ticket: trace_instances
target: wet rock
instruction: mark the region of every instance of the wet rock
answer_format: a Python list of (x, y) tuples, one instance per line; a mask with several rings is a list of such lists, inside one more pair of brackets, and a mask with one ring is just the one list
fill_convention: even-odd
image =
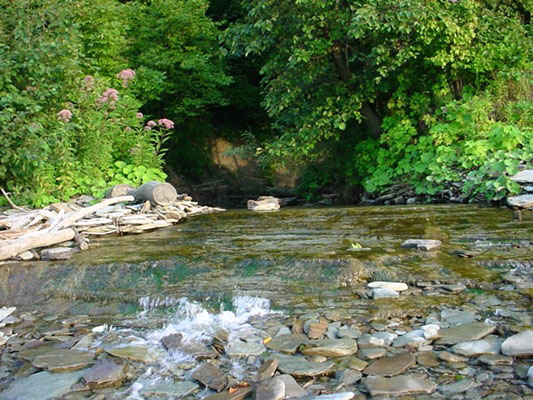
[(137, 345), (128, 345), (130, 346), (119, 347), (107, 350), (107, 354), (108, 353), (113, 356), (133, 361), (137, 361), (147, 363), (153, 363), (165, 356), (160, 350), (143, 346)]
[(299, 398), (307, 395), (307, 393), (296, 381), (291, 375), (286, 374), (282, 374), (277, 377), (278, 379), (282, 380), (285, 386), (285, 398)]
[(16, 381), (11, 384), (8, 389), (0, 393), (0, 400), (49, 400), (59, 398), (69, 392), (72, 386), (78, 382), (84, 372), (82, 371), (77, 371), (66, 373), (52, 373), (44, 371)]
[(256, 390), (255, 400), (283, 400), (286, 394), (285, 391), (285, 385), (284, 381), (276, 377), (262, 382), (257, 385)]
[(415, 356), (411, 353), (402, 353), (394, 356), (382, 358), (370, 364), (364, 371), (364, 373), (369, 375), (388, 376), (395, 376), (403, 373), (416, 364)]
[(412, 394), (431, 394), (436, 390), (437, 386), (435, 383), (425, 378), (416, 377), (411, 375), (404, 375), (390, 378), (377, 376), (370, 376), (366, 378), (365, 383), (367, 389), (373, 397), (382, 395), (387, 396), (396, 396)]
[(493, 333), (496, 328), (496, 326), (485, 323), (471, 323), (469, 324), (465, 324), (450, 328), (443, 329), (439, 330), (442, 337), (435, 342), (440, 345), (453, 345), (458, 343), (477, 340), (481, 339), (490, 334)]
[(329, 323), (326, 319), (320, 319), (319, 321), (309, 320), (304, 325), (304, 330), (307, 334), (310, 339), (321, 339), (325, 334), (327, 330)]
[(500, 353), (501, 347), (501, 340), (497, 339), (483, 339), (485, 340), (472, 341), (459, 343), (451, 347), (451, 351), (458, 354), (468, 357), (473, 357), (478, 356), (484, 354), (496, 354)]
[(339, 382), (343, 385), (351, 385), (357, 382), (362, 379), (362, 374), (360, 371), (351, 369), (347, 369), (340, 372), (338, 375)]
[(253, 391), (252, 387), (241, 387), (231, 391), (226, 391), (205, 397), (203, 400), (242, 400), (249, 396)]
[(367, 286), (372, 289), (376, 289), (378, 288), (383, 289), (387, 289), (398, 292), (404, 291), (408, 289), (408, 285), (404, 283), (396, 282), (392, 282), (376, 281), (374, 282), (370, 282)]
[(276, 371), (278, 366), (278, 361), (275, 359), (270, 359), (263, 362), (256, 375), (256, 381), (260, 382), (261, 381), (268, 379), (272, 377)]
[(533, 208), (533, 194), (527, 194), (523, 195), (517, 196), (507, 198), (507, 204), (512, 207), (525, 208)]
[(387, 298), (394, 298), (399, 297), (399, 293), (393, 290), (385, 288), (377, 288), (371, 290), (371, 294), (372, 298), (376, 299)]
[(334, 364), (331, 362), (325, 362), (319, 363), (311, 362), (300, 356), (286, 356), (281, 354), (274, 357), (278, 360), (278, 370), (286, 374), (289, 374), (295, 377), (317, 376), (329, 373), (333, 370)]
[(68, 247), (56, 247), (54, 248), (43, 249), (40, 254), (41, 260), (47, 261), (58, 260), (65, 260), (69, 259), (72, 255), (72, 248)]
[(219, 392), (225, 388), (227, 381), (225, 376), (220, 369), (210, 363), (206, 363), (194, 371), (191, 377), (196, 380), (205, 386)]
[(147, 397), (152, 396), (171, 397), (178, 398), (188, 396), (200, 387), (196, 383), (188, 381), (175, 381), (172, 379), (166, 379), (160, 378), (158, 379), (143, 379), (138, 382), (142, 385), (142, 387), (139, 393), (143, 396)]
[(355, 394), (352, 392), (339, 392), (341, 393), (336, 393), (332, 394), (322, 395), (311, 397), (310, 396), (309, 400), (350, 400), (354, 398)]
[(294, 354), (298, 350), (299, 346), (303, 344), (309, 342), (306, 336), (302, 334), (288, 334), (284, 335), (277, 336), (271, 339), (266, 345), (268, 349), (288, 354)]
[(52, 372), (68, 372), (82, 369), (94, 363), (94, 353), (86, 351), (73, 350), (67, 349), (52, 349), (52, 350), (35, 358), (32, 363), (36, 368), (47, 369)]
[(179, 333), (174, 333), (161, 338), (161, 343), (166, 350), (171, 351), (179, 350), (181, 346), (183, 338), (183, 335)]
[(320, 343), (315, 347), (308, 347), (301, 352), (306, 355), (322, 356), (327, 357), (338, 357), (351, 355), (357, 352), (358, 348), (356, 340), (351, 339), (326, 339)]
[(426, 367), (436, 367), (440, 364), (438, 356), (434, 352), (428, 351), (424, 351), (426, 352), (421, 352), (416, 356), (418, 364), (422, 365)]
[(96, 363), (93, 367), (84, 373), (83, 380), (88, 387), (92, 390), (107, 387), (116, 387), (121, 386), (123, 381), (125, 380), (127, 368), (127, 364), (119, 364), (110, 360), (102, 359)]
[(533, 355), (533, 331), (529, 330), (526, 330), (510, 337), (505, 340), (502, 344), (502, 354), (509, 356), (516, 356), (520, 357)]
[(402, 243), (401, 247), (405, 248), (421, 250), (426, 251), (430, 251), (439, 248), (443, 243), (439, 240), (419, 239), (408, 239)]
[(440, 386), (439, 391), (446, 396), (467, 392), (469, 390), (478, 386), (480, 386), (474, 380), (470, 379), (462, 379), (458, 381), (450, 384)]
[(367, 349), (361, 349), (358, 353), (358, 355), (361, 359), (366, 360), (372, 360), (383, 357), (386, 353), (386, 349), (384, 348), (369, 348)]
[(266, 350), (265, 346), (261, 343), (255, 342), (251, 342), (235, 341), (230, 343), (229, 343), (226, 349), (226, 353), (229, 357), (233, 357), (238, 358), (238, 357), (257, 356), (261, 354)]

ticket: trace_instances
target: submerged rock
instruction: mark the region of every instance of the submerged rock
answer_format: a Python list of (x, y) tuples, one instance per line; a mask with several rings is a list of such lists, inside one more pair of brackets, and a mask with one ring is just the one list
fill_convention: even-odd
[(516, 356), (520, 357), (525, 356), (529, 356), (533, 355), (533, 331), (529, 330), (526, 330), (510, 337), (505, 340), (502, 344), (502, 354), (509, 356)]
[(83, 375), (83, 380), (88, 387), (92, 390), (105, 387), (121, 386), (126, 376), (127, 364), (119, 364), (109, 360), (103, 359), (99, 361)]
[(273, 338), (265, 345), (268, 349), (288, 354), (294, 354), (298, 350), (299, 346), (303, 344), (309, 342), (306, 336), (302, 334), (285, 334)]
[(227, 381), (225, 376), (220, 369), (213, 365), (208, 363), (206, 363), (194, 371), (192, 375), (192, 378), (198, 381), (205, 386), (219, 392), (225, 388)]
[(408, 239), (402, 243), (401, 247), (405, 248), (421, 250), (426, 251), (430, 251), (439, 248), (442, 244), (441, 240), (419, 239)]
[(77, 371), (66, 373), (53, 373), (44, 371), (16, 381), (11, 384), (7, 390), (3, 391), (0, 395), (0, 400), (47, 400), (56, 399), (61, 397), (70, 391), (72, 386), (78, 382), (84, 372), (82, 371)]
[(164, 379), (160, 378), (152, 380), (144, 379), (138, 382), (143, 386), (139, 393), (144, 396), (150, 396), (173, 397), (178, 398), (188, 396), (200, 387), (196, 383), (188, 381), (175, 381), (172, 379)]
[(266, 350), (265, 346), (261, 343), (256, 342), (252, 342), (235, 341), (228, 344), (226, 350), (226, 354), (230, 357), (238, 357), (257, 356), (261, 354)]
[(421, 378), (409, 375), (400, 376), (389, 378), (377, 376), (370, 376), (366, 378), (365, 385), (372, 396), (378, 396), (382, 395), (387, 396), (398, 396), (412, 394), (430, 394), (436, 391), (437, 385), (433, 382), (425, 378)]
[(379, 359), (368, 366), (364, 371), (364, 373), (369, 375), (388, 376), (393, 376), (398, 375), (403, 373), (416, 364), (415, 356), (411, 353), (403, 353), (389, 357)]
[(107, 350), (107, 354), (108, 353), (113, 356), (133, 361), (137, 361), (147, 363), (154, 363), (160, 358), (164, 357), (164, 354), (158, 349), (137, 345), (128, 345), (130, 346), (119, 347)]
[(303, 356), (285, 356), (280, 354), (274, 356), (278, 361), (278, 369), (285, 374), (289, 374), (295, 377), (310, 377), (327, 374), (333, 370), (334, 364), (328, 361), (320, 363), (308, 361)]
[(339, 357), (351, 355), (357, 352), (358, 348), (356, 341), (352, 339), (348, 339), (327, 339), (321, 342), (315, 347), (308, 347), (301, 352), (306, 355), (322, 356), (327, 357)]

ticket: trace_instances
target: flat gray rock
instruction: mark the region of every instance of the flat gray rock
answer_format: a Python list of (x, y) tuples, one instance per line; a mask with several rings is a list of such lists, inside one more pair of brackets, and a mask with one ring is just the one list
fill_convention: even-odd
[(509, 356), (516, 356), (520, 357), (525, 356), (529, 356), (533, 355), (533, 330), (526, 330), (510, 337), (505, 340), (502, 344), (502, 354)]
[(69, 349), (52, 349), (52, 350), (35, 358), (32, 363), (36, 368), (47, 369), (52, 372), (68, 372), (82, 369), (94, 363), (94, 353), (86, 351), (73, 350)]
[(454, 382), (450, 384), (440, 386), (439, 389), (440, 392), (445, 395), (448, 396), (455, 394), (463, 393), (480, 385), (471, 379), (461, 379), (461, 380)]
[(255, 378), (255, 380), (260, 382), (261, 381), (268, 379), (272, 377), (276, 371), (278, 366), (278, 361), (275, 359), (270, 359), (263, 362), (263, 363), (257, 372)]
[(394, 298), (399, 297), (399, 292), (386, 288), (376, 288), (371, 290), (371, 292), (372, 298), (376, 299), (387, 298)]
[(442, 244), (441, 240), (418, 239), (408, 239), (402, 243), (401, 247), (405, 248), (414, 249), (425, 251), (430, 251), (439, 248)]
[(516, 182), (521, 183), (533, 183), (533, 170), (523, 170), (508, 178)]
[(451, 327), (475, 322), (477, 317), (473, 314), (462, 310), (444, 309), (441, 313), (441, 320), (449, 324)]
[(235, 341), (230, 343), (226, 348), (226, 354), (230, 357), (238, 357), (257, 356), (261, 354), (266, 350), (265, 346), (261, 343), (255, 342), (251, 342)]
[(308, 347), (301, 352), (306, 355), (322, 356), (327, 357), (339, 357), (351, 355), (357, 352), (358, 348), (357, 342), (352, 339), (345, 338), (343, 339), (327, 339), (322, 341), (315, 347)]
[(372, 289), (380, 288), (389, 289), (398, 292), (404, 291), (408, 289), (408, 285), (404, 284), (406, 283), (396, 282), (375, 281), (374, 282), (370, 282), (367, 286)]
[(257, 384), (256, 391), (255, 400), (283, 400), (286, 394), (285, 391), (285, 382), (277, 377), (275, 377)]
[(213, 365), (208, 363), (206, 363), (195, 370), (192, 374), (192, 378), (207, 387), (219, 392), (225, 388), (227, 381), (225, 376), (220, 369)]
[(91, 369), (84, 373), (83, 380), (88, 387), (92, 390), (105, 387), (120, 386), (125, 378), (127, 363), (120, 364), (110, 360), (102, 359), (95, 364)]
[(285, 385), (285, 398), (298, 398), (306, 396), (307, 392), (301, 387), (291, 375), (283, 374), (276, 377), (283, 381)]
[(442, 345), (453, 345), (458, 343), (472, 341), (481, 339), (495, 331), (496, 326), (489, 324), (480, 322), (476, 323), (465, 324), (450, 328), (440, 330), (439, 333), (442, 337), (436, 341), (437, 344)]
[(470, 341), (466, 342), (458, 343), (452, 346), (450, 350), (454, 353), (462, 355), (468, 357), (473, 357), (485, 354), (496, 354), (500, 353), (502, 340), (498, 339), (482, 339), (484, 340)]
[(139, 345), (128, 345), (130, 346), (119, 347), (107, 350), (107, 353), (113, 356), (120, 358), (126, 359), (132, 361), (136, 361), (148, 363), (154, 363), (159, 359), (165, 356), (164, 352), (158, 349)]
[(0, 395), (0, 400), (49, 400), (59, 398), (69, 392), (72, 386), (78, 382), (85, 371), (77, 371), (66, 373), (52, 373), (44, 371), (29, 376), (13, 382), (7, 390), (3, 391)]
[(299, 346), (303, 344), (308, 342), (308, 338), (302, 334), (285, 334), (273, 338), (265, 345), (268, 349), (288, 354), (294, 354), (298, 350)]
[(279, 354), (281, 355), (273, 355), (278, 361), (278, 370), (286, 374), (289, 374), (295, 377), (312, 377), (327, 374), (333, 370), (334, 364), (328, 361), (320, 363), (308, 361), (303, 356), (288, 356)]
[(309, 400), (348, 400), (352, 399), (355, 395), (354, 392), (342, 392), (338, 393), (330, 394), (310, 397)]
[(533, 194), (525, 194), (527, 195), (522, 195), (518, 196), (510, 197), (507, 198), (507, 204), (512, 207), (525, 208), (533, 208)]
[(373, 396), (396, 396), (414, 394), (430, 394), (436, 391), (437, 384), (425, 378), (421, 378), (408, 375), (399, 376), (390, 378), (377, 376), (370, 376), (365, 379), (365, 384), (372, 397)]
[(371, 363), (363, 372), (368, 375), (387, 376), (395, 376), (403, 373), (416, 364), (416, 359), (412, 353), (402, 353), (392, 356), (379, 359)]
[(72, 255), (72, 248), (68, 247), (54, 247), (56, 248), (43, 249), (40, 254), (42, 260), (48, 261), (57, 260), (65, 260), (69, 259)]

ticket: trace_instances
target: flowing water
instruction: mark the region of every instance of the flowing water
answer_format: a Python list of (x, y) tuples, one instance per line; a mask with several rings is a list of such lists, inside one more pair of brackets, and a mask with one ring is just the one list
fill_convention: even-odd
[[(185, 340), (210, 341), (219, 329), (225, 329), (233, 339), (261, 340), (265, 333), (249, 322), (276, 314), (277, 318), (342, 308), (352, 315), (370, 321), (398, 317), (427, 315), (438, 308), (460, 306), (465, 303), (482, 304), (483, 299), (495, 298), (507, 302), (513, 313), (531, 313), (531, 289), (527, 286), (506, 291), (502, 276), (518, 269), (529, 271), (533, 263), (533, 219), (525, 219), (522, 223), (514, 222), (510, 210), (466, 205), (436, 206), (300, 208), (286, 208), (274, 213), (256, 213), (240, 210), (192, 218), (183, 224), (138, 236), (111, 237), (94, 240), (90, 251), (78, 253), (69, 261), (8, 264), (0, 267), (0, 305), (15, 306), (21, 311), (37, 311), (44, 316), (54, 314), (63, 318), (87, 313), (92, 325), (105, 324), (115, 327), (100, 338), (96, 344), (106, 348), (140, 343), (145, 346), (156, 346), (162, 337), (175, 333), (183, 334)], [(413, 287), (462, 283), (469, 289), (447, 296), (442, 290), (393, 299), (373, 300), (365, 298), (366, 283), (376, 280), (405, 282)], [(140, 390), (147, 379), (162, 379), (173, 363), (191, 361), (190, 355), (180, 352), (164, 356), (158, 367), (143, 370), (142, 378), (130, 385), (124, 395), (130, 398), (141, 398)], [(401, 243), (408, 238), (440, 239), (443, 243), (440, 250), (428, 253), (400, 248)], [(246, 375), (242, 364), (236, 363), (230, 369), (234, 377), (241, 380)], [(49, 329), (53, 323), (44, 323), (42, 329)]]

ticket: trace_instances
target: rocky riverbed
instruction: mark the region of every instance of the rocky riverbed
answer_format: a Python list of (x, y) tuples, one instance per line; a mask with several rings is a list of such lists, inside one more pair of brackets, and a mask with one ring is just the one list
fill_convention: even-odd
[(1, 304), (18, 308), (0, 310), (2, 364), (0, 368), (0, 399), (158, 399), (181, 398), (217, 400), (311, 398), (330, 400), (406, 398), (421, 399), (533, 399), (533, 341), (531, 304), (533, 259), (531, 222), (517, 223), (508, 211), (464, 206), (456, 207), (427, 207), (381, 208), (287, 209), (271, 215), (233, 212), (201, 217), (182, 226), (132, 239), (124, 238), (119, 244), (103, 240), (95, 246), (91, 261), (84, 252), (66, 262), (10, 265), (2, 268)]

